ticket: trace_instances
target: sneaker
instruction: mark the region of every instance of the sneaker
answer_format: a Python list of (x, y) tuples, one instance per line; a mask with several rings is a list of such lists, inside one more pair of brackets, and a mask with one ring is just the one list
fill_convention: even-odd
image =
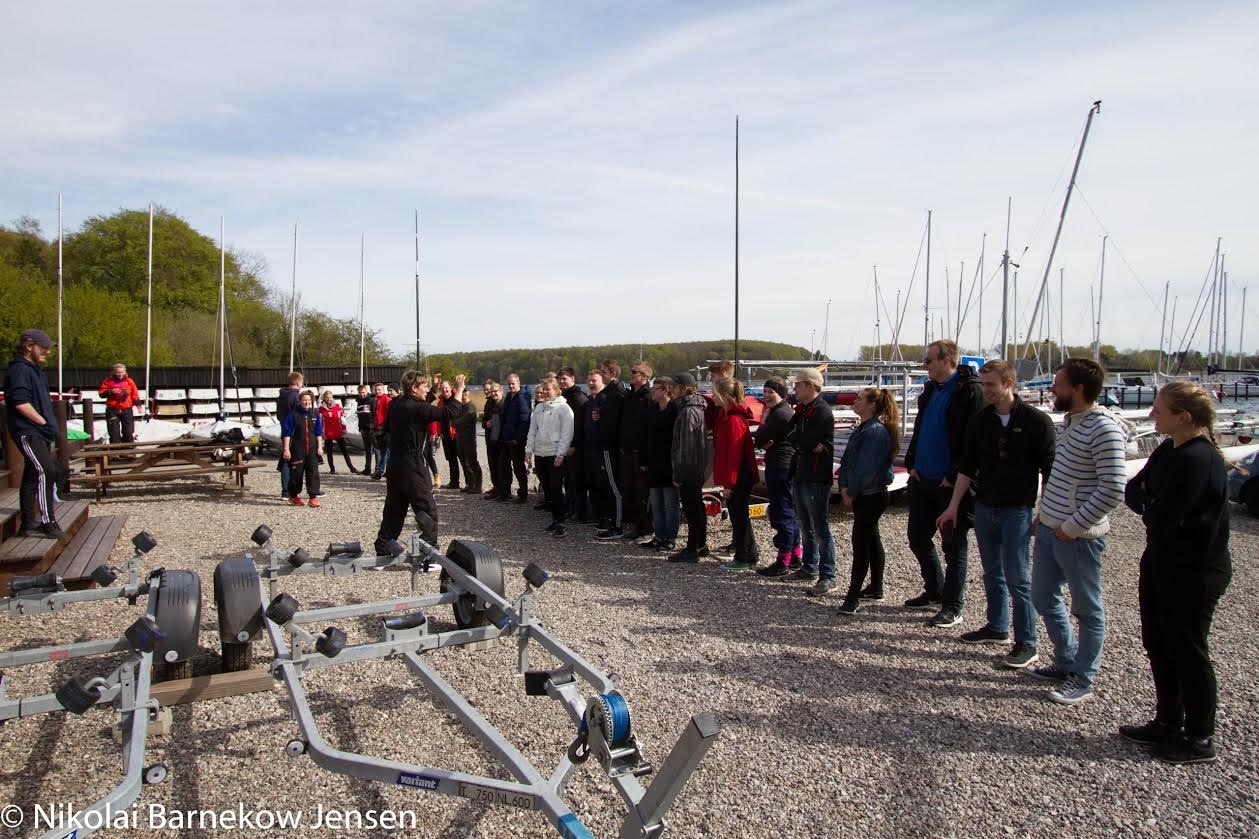
[(375, 481), (381, 480), (384, 477), (382, 473), (375, 473), (371, 475), (371, 479)]
[(705, 546), (696, 550), (695, 552), (698, 558), (702, 559), (706, 558), (710, 558), (712, 556), (708, 548)]
[(1170, 738), (1154, 746), (1152, 750), (1153, 757), (1163, 762), (1174, 765), (1183, 765), (1212, 763), (1217, 760), (1217, 753), (1212, 738), (1194, 738), (1181, 735)]
[(1119, 734), (1127, 739), (1140, 744), (1150, 746), (1157, 746), (1172, 738), (1182, 736), (1183, 730), (1179, 727), (1174, 727), (1156, 719), (1140, 725), (1132, 724), (1119, 725), (1118, 730)]
[(835, 580), (830, 578), (819, 578), (813, 586), (806, 590), (807, 594), (815, 596), (823, 596), (828, 594), (837, 587)]
[(735, 544), (733, 541), (721, 547), (715, 551), (715, 555), (720, 558), (723, 555), (727, 555), (733, 556), (735, 549)]
[(938, 596), (932, 596), (924, 592), (918, 596), (905, 601), (903, 605), (904, 608), (926, 610), (940, 605), (941, 601)]
[(1020, 642), (1016, 642), (1008, 654), (1002, 657), (1001, 662), (1004, 666), (1013, 669), (1024, 669), (1038, 660), (1039, 656), (1035, 646)]
[(515, 499), (516, 504), (523, 504), (527, 503), (528, 498), (527, 494), (518, 494)]
[(867, 587), (859, 593), (858, 598), (869, 602), (878, 603), (884, 602), (885, 598), (882, 589), (875, 589), (872, 587)]
[(636, 543), (637, 547), (647, 550), (655, 550), (662, 544), (653, 536), (651, 539)]
[(959, 639), (965, 643), (974, 644), (1001, 644), (1008, 643), (1010, 638), (1010, 633), (994, 630), (990, 626), (986, 625), (980, 629), (962, 634)]
[(768, 577), (780, 577), (785, 576), (791, 573), (789, 566), (780, 559), (769, 565), (761, 568), (756, 569), (756, 573), (761, 576)]
[(318, 508), (320, 505), (318, 498), (312, 496), (308, 503), (310, 507), (314, 508)]
[(623, 530), (620, 528), (607, 528), (609, 529), (597, 531), (594, 538), (605, 541), (618, 540), (622, 538), (623, 534)]
[(558, 525), (551, 531), (551, 535), (555, 538), (563, 538), (567, 536), (567, 529), (562, 525)]
[(837, 613), (843, 615), (853, 615), (857, 614), (860, 608), (860, 599), (851, 597), (845, 599), (841, 605), (837, 608)]
[(724, 562), (734, 561), (735, 557), (735, 552), (732, 548), (728, 550), (719, 548), (713, 552), (713, 556), (718, 560)]
[(1069, 674), (1052, 663), (1038, 667), (1026, 667), (1023, 672), (1027, 675), (1040, 681), (1057, 682), (1061, 682), (1068, 678)]
[(495, 490), (492, 489), (481, 494), (485, 500), (494, 500), (499, 497), (499, 493)]
[(629, 529), (631, 530), (626, 530), (622, 536), (622, 539), (630, 541), (641, 539), (646, 531), (642, 531), (636, 528)]
[(290, 497), (289, 500), (290, 504), (300, 506), (306, 503), (299, 497)]
[(669, 562), (680, 563), (697, 563), (699, 560), (699, 554), (693, 550), (685, 549), (669, 555), (667, 559)]
[(736, 558), (723, 564), (721, 568), (731, 571), (737, 571), (752, 570), (756, 568), (757, 564), (756, 560), (741, 560)]
[(1075, 674), (1070, 674), (1061, 684), (1049, 691), (1049, 698), (1056, 703), (1067, 705), (1073, 705), (1081, 703), (1093, 697), (1092, 687), (1084, 682), (1082, 678)]
[(946, 628), (959, 624), (962, 619), (960, 613), (948, 608), (942, 609), (928, 621), (929, 625), (939, 628)]
[(561, 525), (557, 522), (552, 521), (544, 530), (544, 532), (549, 533), (553, 533), (556, 528)]
[(659, 553), (670, 553), (674, 551), (676, 547), (675, 542), (670, 541), (659, 543), (655, 549)]
[(818, 580), (818, 574), (815, 572), (810, 572), (802, 568), (787, 576), (787, 580), (794, 582), (814, 582)]

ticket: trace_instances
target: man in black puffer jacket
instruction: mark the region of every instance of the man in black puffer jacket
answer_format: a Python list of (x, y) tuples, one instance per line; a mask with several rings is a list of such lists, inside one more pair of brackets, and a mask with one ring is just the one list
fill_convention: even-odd
[(786, 575), (799, 560), (796, 552), (800, 542), (800, 532), (794, 509), (795, 503), (790, 471), (796, 449), (786, 440), (795, 413), (787, 399), (787, 384), (781, 377), (774, 376), (765, 381), (763, 400), (765, 407), (760, 423), (753, 435), (754, 445), (764, 451), (764, 474), (769, 498), (768, 517), (773, 530), (777, 557), (775, 562), (757, 570), (758, 575), (776, 577)]
[(573, 367), (563, 367), (557, 376), (565, 401), (573, 412), (574, 420), (574, 432), (571, 444), (565, 456), (565, 496), (568, 507), (567, 517), (570, 522), (589, 523), (589, 505), (584, 461), (582, 453), (584, 444), (582, 419), (587, 396), (576, 382), (576, 373)]
[(648, 510), (647, 470), (645, 460), (649, 419), (652, 406), (649, 394), (649, 381), (653, 372), (651, 367), (642, 361), (632, 365), (630, 376), (630, 388), (624, 397), (619, 435), (620, 459), (620, 483), (624, 493), (624, 505), (625, 539), (640, 538), (652, 531)]

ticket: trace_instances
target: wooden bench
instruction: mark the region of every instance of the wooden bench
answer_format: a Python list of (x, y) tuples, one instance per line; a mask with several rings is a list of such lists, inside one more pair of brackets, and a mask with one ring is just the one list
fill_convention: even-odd
[(66, 588), (72, 590), (95, 587), (90, 575), (98, 566), (107, 564), (109, 558), (127, 519), (126, 515), (89, 517), (70, 540), (56, 560), (47, 570), (60, 576)]
[[(94, 486), (97, 500), (105, 495), (109, 484), (123, 482), (161, 480), (227, 473), (230, 477), (230, 484), (243, 491), (247, 471), (269, 464), (258, 462), (245, 462), (245, 453), (252, 445), (248, 443), (226, 443), (207, 441), (178, 440), (161, 443), (142, 443), (88, 444), (81, 452), (85, 465), (85, 473), (77, 479)], [(212, 458), (224, 450), (231, 452), (231, 460), (227, 463)]]

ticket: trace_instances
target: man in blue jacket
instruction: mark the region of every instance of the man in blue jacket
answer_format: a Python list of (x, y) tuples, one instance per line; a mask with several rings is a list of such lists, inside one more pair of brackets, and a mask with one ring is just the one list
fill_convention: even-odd
[(501, 409), (501, 423), (498, 471), (500, 476), (500, 501), (511, 500), (511, 479), (514, 471), (517, 484), (517, 504), (527, 502), (527, 475), (524, 457), (532, 410), (532, 398), (528, 389), (522, 389), (518, 373), (509, 373), (505, 380), (508, 390), (503, 399)]
[(6, 417), (9, 431), (22, 454), (24, 465), (19, 493), (21, 520), (19, 535), (61, 539), (65, 537), (54, 516), (54, 488), (61, 471), (53, 458), (50, 447), (57, 439), (59, 429), (54, 416), (48, 384), (42, 369), (53, 345), (51, 338), (39, 329), (28, 329), (22, 333), (15, 348), (15, 356), (7, 370), (4, 383)]

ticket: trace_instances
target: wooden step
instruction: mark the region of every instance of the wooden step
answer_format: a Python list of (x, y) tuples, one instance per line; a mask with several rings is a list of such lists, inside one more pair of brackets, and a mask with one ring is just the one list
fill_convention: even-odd
[(18, 488), (9, 489), (0, 481), (0, 542), (15, 535), (20, 526), (20, 497)]
[[(89, 517), (74, 535), (56, 560), (47, 570), (60, 576), (67, 589), (74, 590), (96, 587), (90, 578), (93, 571), (99, 566), (107, 563), (127, 519), (126, 515)], [(0, 586), (7, 586), (7, 581), (0, 579)]]
[(65, 539), (55, 541), (50, 539), (34, 537), (12, 537), (0, 543), (0, 573), (13, 574), (41, 574), (58, 558), (69, 542), (85, 522), (88, 516), (88, 502), (84, 500), (72, 500), (58, 504), (55, 512), (57, 520), (66, 535)]

